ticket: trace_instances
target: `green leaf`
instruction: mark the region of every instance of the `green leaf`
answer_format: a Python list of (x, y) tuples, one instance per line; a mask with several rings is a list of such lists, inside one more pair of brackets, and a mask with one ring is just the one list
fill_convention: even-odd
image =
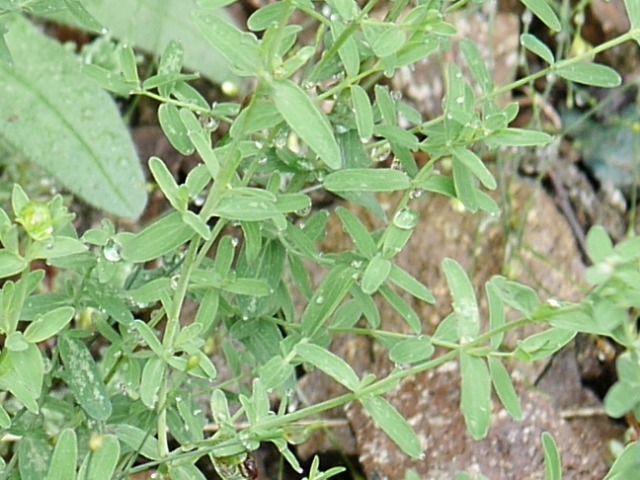
[(134, 452), (138, 452), (143, 456), (151, 460), (160, 460), (159, 449), (158, 442), (156, 438), (143, 430), (137, 427), (127, 424), (120, 424), (115, 427), (115, 434), (120, 441), (132, 448)]
[(64, 429), (58, 436), (51, 460), (47, 476), (48, 480), (68, 479), (72, 480), (76, 478), (76, 469), (78, 450), (76, 435), (74, 431), (70, 429)]
[[(353, 35), (349, 35), (344, 41), (338, 50), (338, 53), (348, 77), (352, 77), (358, 74), (360, 69), (360, 56), (357, 43)], [(335, 21), (330, 24), (332, 36), (334, 41), (338, 41), (337, 40), (347, 27), (342, 23)]]
[(58, 349), (65, 369), (64, 379), (77, 401), (89, 416), (98, 421), (105, 421), (111, 416), (112, 406), (99, 370), (90, 352), (82, 342), (66, 335), (60, 335), (58, 339)]
[(345, 169), (333, 172), (326, 176), (324, 180), (324, 185), (327, 190), (335, 192), (367, 191), (372, 192), (388, 192), (408, 189), (411, 185), (411, 179), (403, 172), (392, 169), (377, 169), (355, 168), (353, 169)]
[(142, 403), (152, 410), (154, 409), (158, 400), (158, 391), (166, 370), (166, 363), (159, 357), (153, 357), (148, 359), (143, 369), (140, 388), (140, 399)]
[(483, 140), (489, 147), (496, 146), (538, 146), (548, 144), (552, 139), (552, 137), (546, 133), (542, 132), (517, 128), (506, 128), (506, 129), (498, 131)]
[(488, 360), (492, 382), (496, 392), (506, 410), (514, 420), (521, 420), (523, 417), (519, 399), (511, 381), (510, 375), (500, 360), (494, 357), (489, 357)]
[(621, 76), (614, 70), (607, 66), (599, 64), (584, 62), (578, 62), (559, 68), (555, 71), (560, 77), (573, 82), (587, 85), (605, 88), (611, 88), (621, 85)]
[(392, 268), (388, 276), (389, 280), (401, 288), (415, 297), (428, 303), (435, 304), (435, 298), (431, 292), (420, 281), (416, 279), (403, 269), (393, 264)]
[(165, 352), (160, 341), (157, 336), (157, 333), (153, 331), (149, 325), (141, 320), (135, 319), (132, 324), (135, 329), (142, 339), (146, 344), (157, 356), (162, 357)]
[(384, 282), (391, 271), (392, 265), (390, 261), (379, 254), (371, 259), (367, 265), (363, 274), (361, 282), (361, 288), (364, 293), (368, 295), (374, 294)]
[(640, 385), (636, 384), (630, 384), (622, 381), (618, 381), (608, 390), (604, 400), (604, 407), (607, 414), (608, 415), (613, 418), (621, 418), (635, 408), (640, 402)]
[[(120, 455), (120, 444), (116, 435), (100, 435), (100, 446), (95, 450), (89, 452), (84, 461), (79, 474), (79, 478), (86, 480), (101, 480), (107, 478), (112, 478)], [(66, 477), (57, 477), (61, 479)]]
[(468, 39), (462, 39), (460, 42), (460, 48), (465, 58), (467, 64), (474, 78), (485, 93), (493, 90), (493, 81), (482, 56), (476, 45)]
[(496, 292), (505, 303), (520, 312), (529, 318), (538, 308), (540, 303), (536, 292), (531, 287), (507, 280), (503, 277), (494, 277), (493, 284), (497, 288)]
[(464, 351), (460, 351), (460, 358), (461, 390), (461, 408), (468, 431), (472, 438), (476, 440), (480, 440), (484, 438), (488, 432), (491, 421), (491, 380), (487, 366), (483, 359), (468, 354)]
[(283, 359), (280, 355), (276, 355), (267, 362), (259, 367), (259, 375), (266, 389), (269, 390), (276, 389), (289, 380), (292, 379), (295, 372), (294, 367)]
[[(489, 308), (489, 322), (491, 331), (496, 331), (504, 325), (505, 319), (504, 304), (494, 280), (493, 279), (485, 284), (486, 295)], [(496, 350), (501, 346), (504, 335), (504, 331), (498, 334), (492, 335), (490, 342), (492, 349)]]
[(401, 315), (411, 329), (416, 333), (420, 333), (422, 329), (422, 325), (419, 317), (415, 311), (395, 292), (391, 288), (386, 285), (382, 285), (379, 289), (379, 291), (392, 308)]
[(28, 262), (23, 258), (15, 254), (10, 252), (5, 249), (0, 249), (0, 278), (3, 278), (15, 275), (25, 270), (28, 266)]
[(548, 357), (559, 350), (573, 339), (576, 335), (576, 331), (568, 330), (561, 328), (551, 328), (538, 334), (532, 335), (523, 340), (518, 342), (518, 347), (516, 351), (516, 357), (526, 361), (533, 361), (543, 359)]
[(260, 62), (259, 42), (253, 34), (247, 32), (243, 32), (219, 12), (197, 12), (193, 20), (209, 43), (219, 54), (225, 58), (234, 73), (241, 76), (253, 76), (257, 73)]
[(0, 62), (4, 62), (7, 65), (11, 67), (13, 66), (13, 59), (10, 51), (6, 43), (5, 37), (6, 29), (3, 23), (0, 23)]
[(75, 313), (75, 308), (68, 306), (53, 309), (32, 321), (26, 329), (24, 333), (24, 337), (27, 342), (36, 343), (43, 341), (55, 335), (65, 327), (71, 320)]
[(402, 48), (406, 41), (406, 33), (397, 25), (390, 23), (385, 23), (377, 21), (365, 21), (362, 26), (365, 36), (371, 48), (377, 57), (383, 58), (392, 55)]
[(557, 444), (552, 435), (547, 432), (542, 432), (541, 441), (544, 450), (545, 470), (545, 480), (562, 480), (562, 471), (560, 455)]
[(47, 472), (50, 464), (51, 452), (51, 447), (44, 436), (31, 435), (27, 434), (19, 441), (18, 450), (19, 478), (22, 480), (37, 480), (47, 478)]
[(9, 390), (31, 413), (38, 413), (39, 407), (37, 402), (41, 395), (44, 373), (44, 366), (41, 353), (37, 346), (29, 343), (26, 349), (19, 351), (9, 351), (3, 352), (0, 365), (0, 390)]
[(403, 452), (412, 458), (416, 459), (420, 459), (424, 457), (423, 451), (418, 438), (408, 422), (398, 412), (391, 404), (381, 397), (375, 396), (366, 396), (360, 399), (360, 401), (365, 409), (371, 416), (375, 422)]
[(462, 203), (469, 212), (474, 213), (478, 210), (479, 204), (479, 191), (472, 173), (466, 165), (460, 162), (453, 162), (452, 169), (453, 173), (456, 196)]
[(193, 230), (186, 228), (179, 212), (173, 212), (168, 215), (159, 219), (152, 224), (136, 234), (122, 234), (117, 236), (117, 242), (121, 247), (121, 254), (123, 258), (132, 263), (139, 263), (149, 261), (175, 251), (181, 245), (194, 236)]
[(326, 349), (314, 344), (306, 343), (300, 343), (295, 346), (295, 351), (304, 361), (309, 363), (322, 371), (352, 391), (357, 389), (359, 382), (358, 376), (350, 365), (341, 358), (332, 353)]
[(350, 87), (351, 100), (354, 110), (358, 134), (363, 141), (370, 139), (373, 133), (373, 111), (367, 92), (360, 86), (356, 84)]
[(590, 229), (587, 235), (586, 244), (587, 253), (594, 264), (605, 261), (614, 251), (611, 239), (605, 229), (601, 226), (597, 225)]
[(7, 22), (11, 28), (5, 39), (15, 58), (13, 69), (0, 62), (0, 110), (4, 111), (0, 119), (0, 145), (49, 171), (67, 188), (91, 204), (119, 216), (136, 219), (145, 207), (146, 193), (144, 178), (134, 146), (117, 108), (109, 96), (80, 74), (80, 66), (75, 56), (62, 46), (42, 34), (24, 18), (12, 17)]
[(468, 149), (460, 147), (453, 147), (451, 151), (456, 159), (462, 162), (482, 183), (485, 187), (492, 190), (496, 188), (497, 184), (492, 174), (477, 155)]
[(97, 33), (100, 33), (105, 29), (85, 8), (79, 0), (64, 0), (66, 7), (80, 25), (84, 29)]
[(361, 252), (365, 257), (370, 258), (374, 256), (377, 251), (377, 247), (373, 239), (367, 229), (355, 214), (343, 207), (337, 207), (336, 213), (340, 219), (344, 228), (354, 243), (359, 252)]
[(520, 0), (529, 10), (552, 30), (556, 32), (560, 31), (562, 27), (560, 22), (555, 12), (546, 0)]
[(329, 168), (336, 170), (340, 168), (342, 164), (340, 150), (327, 117), (301, 88), (289, 80), (281, 80), (270, 83), (275, 106), (290, 127), (320, 158)]
[(213, 215), (237, 221), (258, 221), (270, 219), (281, 214), (275, 203), (275, 199), (262, 198), (258, 196), (238, 194), (233, 190), (229, 190), (225, 194), (212, 212)]
[(27, 251), (28, 258), (32, 259), (41, 259), (52, 260), (76, 254), (82, 253), (87, 251), (87, 248), (84, 243), (75, 238), (59, 236), (56, 236), (51, 240), (33, 243)]
[[(612, 466), (604, 480), (625, 480), (633, 478), (640, 469), (640, 442), (636, 441), (627, 445), (620, 456), (616, 460)], [(636, 8), (640, 11), (640, 7)]]
[(408, 338), (397, 343), (389, 350), (389, 357), (395, 364), (402, 365), (418, 363), (428, 359), (432, 356), (435, 350), (431, 342), (431, 338), (426, 336), (420, 336), (412, 338)]
[(188, 132), (181, 119), (179, 111), (174, 105), (166, 103), (160, 106), (158, 110), (158, 119), (162, 129), (172, 146), (183, 155), (191, 155), (194, 151), (194, 146), (189, 137)]
[(461, 341), (471, 341), (477, 336), (480, 330), (480, 319), (478, 306), (476, 296), (472, 285), (464, 269), (454, 260), (448, 258), (443, 261), (442, 265), (453, 300), (453, 306), (459, 320), (458, 325), (458, 331)]
[(525, 33), (521, 35), (520, 40), (521, 44), (527, 49), (541, 58), (551, 65), (555, 64), (555, 59), (553, 54), (546, 44), (541, 41), (535, 36), (529, 33)]
[(640, 0), (624, 0), (624, 3), (630, 23), (632, 29), (640, 29)]

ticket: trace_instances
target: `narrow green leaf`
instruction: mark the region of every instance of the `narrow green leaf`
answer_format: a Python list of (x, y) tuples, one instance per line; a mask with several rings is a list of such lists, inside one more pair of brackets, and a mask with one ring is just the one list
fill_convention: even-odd
[(136, 56), (131, 47), (127, 45), (121, 45), (119, 48), (119, 57), (120, 65), (125, 82), (126, 81), (139, 86), (140, 82), (137, 69)]
[[(348, 77), (352, 77), (358, 74), (360, 69), (360, 57), (358, 45), (353, 35), (349, 35), (343, 42), (338, 51), (339, 56), (343, 64)], [(337, 41), (346, 28), (345, 24), (335, 21), (330, 24), (332, 36), (334, 41)]]
[(453, 307), (459, 319), (458, 327), (460, 337), (462, 341), (471, 341), (477, 336), (480, 330), (480, 319), (478, 306), (476, 296), (472, 285), (464, 269), (454, 260), (448, 258), (443, 261), (442, 265), (453, 300)]
[(522, 3), (537, 17), (551, 29), (556, 32), (560, 31), (562, 27), (560, 22), (556, 14), (553, 9), (547, 1), (548, 0), (521, 0)]
[(166, 370), (166, 363), (159, 357), (150, 357), (147, 361), (143, 369), (140, 387), (140, 399), (142, 403), (152, 410), (154, 409), (158, 401), (158, 391)]
[(47, 476), (47, 480), (52, 480), (67, 479), (72, 480), (76, 478), (76, 468), (78, 451), (76, 435), (74, 431), (70, 429), (64, 429), (58, 436), (51, 460)]
[(181, 210), (185, 208), (178, 199), (178, 186), (173, 177), (173, 176), (163, 161), (157, 157), (153, 156), (148, 161), (149, 168), (158, 186), (169, 201), (176, 209)]
[(397, 25), (390, 23), (385, 23), (371, 20), (363, 22), (363, 31), (368, 42), (375, 55), (381, 58), (387, 57), (394, 54), (403, 47), (406, 41), (406, 33)]
[(397, 123), (395, 103), (389, 91), (388, 87), (376, 84), (374, 90), (376, 101), (376, 105), (385, 124), (390, 125), (396, 125)]
[(344, 228), (354, 243), (359, 252), (368, 258), (372, 258), (377, 253), (377, 246), (367, 229), (355, 214), (343, 207), (337, 207), (336, 213), (340, 219)]
[(506, 410), (514, 420), (522, 420), (522, 412), (519, 399), (512, 383), (508, 372), (500, 360), (494, 357), (489, 357), (488, 360), (492, 382), (496, 392)]
[(5, 429), (9, 429), (11, 427), (12, 421), (11, 423), (11, 418), (6, 411), (1, 405), (0, 407), (0, 427)]
[[(489, 323), (491, 331), (496, 331), (504, 325), (505, 319), (504, 304), (497, 288), (493, 279), (485, 284), (485, 289), (489, 310)], [(504, 336), (504, 332), (498, 334), (492, 335), (490, 342), (492, 349), (496, 350), (501, 346)]]
[(408, 326), (416, 333), (420, 333), (422, 329), (422, 325), (419, 317), (415, 311), (395, 292), (391, 288), (386, 285), (382, 285), (379, 289), (380, 292), (392, 308), (398, 312), (407, 323)]
[(392, 268), (388, 276), (388, 279), (413, 296), (428, 303), (435, 304), (435, 298), (431, 292), (420, 281), (416, 279), (403, 269), (393, 264)]
[(424, 457), (422, 447), (418, 438), (406, 419), (405, 420), (391, 404), (381, 397), (375, 396), (366, 396), (360, 399), (360, 401), (365, 409), (371, 416), (375, 422), (403, 452), (412, 458), (416, 459), (420, 459)]
[(160, 357), (164, 356), (165, 351), (159, 339), (158, 338), (157, 333), (152, 330), (151, 327), (141, 320), (136, 319), (132, 324), (135, 329), (142, 338), (146, 344), (154, 353)]
[(540, 303), (536, 292), (531, 287), (515, 282), (509, 281), (502, 277), (495, 277), (493, 283), (497, 288), (496, 293), (498, 293), (503, 301), (508, 305), (520, 312), (526, 316), (531, 316), (538, 308)]
[(463, 163), (482, 183), (485, 187), (492, 190), (496, 188), (497, 184), (493, 176), (484, 163), (476, 154), (466, 148), (458, 147), (453, 147), (452, 152), (455, 158)]
[(10, 29), (5, 38), (16, 62), (12, 68), (0, 62), (0, 110), (4, 113), (0, 117), (0, 143), (9, 150), (19, 152), (25, 159), (46, 169), (72, 192), (91, 204), (114, 214), (129, 218), (136, 218), (141, 214), (146, 202), (146, 191), (144, 177), (132, 140), (116, 106), (110, 96), (81, 74), (77, 57), (59, 44), (46, 36), (24, 18), (13, 16), (6, 21)]
[(75, 308), (68, 306), (53, 309), (32, 321), (24, 332), (24, 337), (27, 342), (36, 343), (43, 341), (55, 335), (65, 327), (71, 320), (75, 313)]
[(312, 337), (335, 310), (350, 290), (354, 282), (353, 276), (354, 270), (345, 265), (337, 265), (329, 272), (315, 292), (302, 315), (301, 322), (301, 326), (303, 334), (308, 337)]
[(544, 450), (545, 470), (545, 480), (562, 480), (562, 471), (560, 455), (557, 444), (552, 435), (547, 432), (542, 432), (541, 441)]
[(5, 39), (6, 29), (2, 23), (0, 23), (0, 61), (11, 67), (13, 66), (13, 59), (10, 51), (8, 47)]
[(64, 379), (77, 401), (89, 416), (98, 421), (105, 421), (111, 416), (112, 408), (102, 377), (92, 356), (86, 346), (78, 340), (62, 334), (58, 339), (58, 347), (61, 359), (65, 368)]
[(366, 267), (362, 277), (361, 284), (362, 291), (367, 295), (371, 295), (377, 291), (378, 289), (384, 282), (391, 271), (392, 265), (390, 261), (379, 254), (371, 259)]
[(47, 472), (50, 464), (51, 452), (51, 447), (43, 435), (32, 435), (26, 434), (18, 443), (18, 459), (19, 473), (18, 478), (26, 480), (33, 480), (47, 478)]
[(468, 354), (464, 351), (460, 351), (460, 358), (461, 390), (461, 408), (468, 431), (472, 438), (479, 441), (485, 437), (489, 429), (491, 421), (491, 380), (488, 368), (483, 359)]
[(474, 213), (479, 209), (479, 191), (472, 173), (466, 165), (461, 162), (453, 162), (452, 169), (456, 194), (456, 198), (461, 201), (464, 206), (469, 212)]
[(352, 391), (358, 387), (359, 381), (358, 376), (349, 364), (339, 357), (324, 348), (314, 344), (308, 343), (300, 343), (295, 346), (295, 351), (304, 361), (309, 363), (322, 371)]
[(470, 39), (462, 39), (460, 42), (460, 48), (465, 58), (465, 60), (474, 78), (485, 93), (490, 92), (493, 88), (493, 81), (482, 56), (477, 46)]
[(259, 373), (265, 388), (268, 390), (276, 389), (289, 380), (292, 379), (295, 372), (294, 367), (283, 359), (279, 354), (270, 359), (267, 363), (260, 366), (259, 369)]
[(88, 12), (79, 0), (64, 0), (65, 5), (73, 16), (84, 29), (97, 33), (103, 33), (105, 27)]
[(364, 141), (370, 139), (373, 133), (373, 111), (367, 92), (360, 86), (356, 84), (350, 87), (351, 99), (355, 115), (357, 128), (359, 137)]
[[(112, 478), (120, 455), (120, 444), (116, 435), (101, 435), (100, 440), (100, 445), (96, 450), (89, 452), (83, 463), (83, 471), (84, 475), (78, 476), (84, 480), (102, 480), (108, 478)], [(61, 479), (66, 477), (57, 477)]]
[(280, 80), (271, 82), (271, 88), (275, 106), (290, 127), (321, 159), (329, 168), (336, 170), (340, 168), (342, 164), (340, 150), (327, 117), (300, 87), (289, 80)]
[(386, 192), (409, 189), (411, 185), (411, 179), (403, 172), (392, 169), (373, 169), (355, 168), (353, 169), (346, 169), (333, 172), (326, 176), (324, 180), (324, 185), (327, 190), (337, 192), (365, 191), (374, 192)]
[(494, 133), (489, 137), (483, 140), (490, 147), (494, 145), (501, 146), (535, 146), (544, 145), (550, 142), (553, 138), (548, 134), (543, 132), (516, 128), (508, 128)]
[(577, 83), (604, 88), (611, 88), (621, 85), (621, 78), (619, 74), (610, 67), (599, 64), (584, 62), (570, 64), (568, 66), (557, 68), (556, 73), (564, 79)]
[(124, 234), (118, 235), (117, 240), (121, 247), (121, 256), (128, 261), (135, 263), (145, 262), (162, 256), (172, 252), (187, 241), (194, 236), (193, 230), (186, 228), (179, 212), (173, 212), (168, 215), (159, 219), (152, 224), (136, 234)]
[(538, 334), (532, 335), (523, 340), (518, 342), (518, 347), (516, 351), (516, 357), (526, 361), (531, 361), (543, 359), (552, 355), (563, 347), (575, 337), (576, 331), (569, 330), (561, 328), (551, 328)]
[(45, 259), (49, 261), (75, 254), (86, 252), (87, 248), (82, 241), (71, 237), (55, 236), (52, 240), (33, 243), (27, 250), (26, 254), (29, 259)]
[(265, 30), (274, 24), (279, 24), (282, 17), (285, 13), (287, 5), (279, 2), (266, 5), (258, 9), (251, 15), (247, 21), (247, 27), (252, 31), (263, 31)]
[(390, 360), (399, 365), (402, 365), (418, 363), (428, 359), (432, 356), (435, 350), (431, 342), (431, 338), (426, 336), (419, 336), (414, 338), (409, 338), (395, 344), (389, 351), (389, 356)]
[(28, 262), (23, 258), (15, 254), (10, 252), (5, 249), (0, 249), (0, 278), (8, 277), (19, 273), (25, 270), (28, 266)]
[(541, 41), (534, 35), (527, 33), (521, 34), (520, 40), (521, 44), (527, 49), (544, 60), (549, 64), (552, 65), (556, 62), (553, 54), (546, 44)]

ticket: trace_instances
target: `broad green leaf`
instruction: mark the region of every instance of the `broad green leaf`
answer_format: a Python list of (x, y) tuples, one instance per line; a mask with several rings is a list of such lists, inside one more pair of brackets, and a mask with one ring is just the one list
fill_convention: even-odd
[(503, 405), (513, 419), (518, 420), (522, 420), (522, 412), (519, 399), (511, 381), (510, 375), (500, 360), (494, 357), (489, 357), (488, 360), (492, 382), (495, 390)]
[(358, 11), (358, 6), (354, 0), (328, 0), (327, 2), (340, 16), (344, 20), (348, 22), (352, 20), (354, 16)]
[(115, 434), (120, 441), (133, 449), (133, 451), (138, 452), (143, 456), (151, 460), (160, 460), (158, 441), (155, 437), (141, 429), (132, 425), (126, 424), (120, 424), (115, 427)]
[(459, 321), (458, 325), (459, 335), (462, 341), (471, 341), (477, 336), (480, 330), (480, 319), (478, 306), (476, 296), (472, 285), (464, 269), (454, 260), (448, 258), (443, 261), (442, 265), (453, 300), (453, 307), (458, 317)]
[(33, 243), (27, 250), (26, 254), (29, 259), (45, 259), (48, 261), (88, 251), (84, 243), (75, 238), (60, 236), (55, 236), (52, 240)]
[(374, 294), (384, 282), (391, 271), (392, 265), (390, 261), (379, 254), (371, 259), (367, 265), (363, 274), (361, 282), (361, 287), (363, 292), (368, 295)]
[(194, 14), (194, 21), (208, 42), (219, 54), (225, 58), (234, 73), (241, 76), (252, 76), (256, 74), (260, 63), (259, 42), (253, 34), (247, 32), (243, 32), (219, 12), (198, 12)]
[(68, 306), (52, 309), (43, 315), (38, 317), (29, 324), (24, 333), (25, 340), (31, 343), (37, 343), (45, 340), (55, 335), (65, 327), (71, 320), (75, 313), (75, 308)]
[(23, 271), (28, 267), (28, 262), (23, 258), (15, 254), (10, 252), (5, 249), (0, 249), (0, 278), (10, 277)]
[(520, 312), (529, 318), (536, 310), (539, 306), (539, 301), (537, 293), (530, 287), (519, 283), (506, 280), (504, 277), (494, 277), (493, 284), (496, 288), (496, 292), (506, 304)]
[(391, 404), (381, 397), (375, 396), (366, 396), (360, 399), (360, 401), (365, 409), (371, 416), (375, 422), (403, 452), (412, 458), (417, 459), (423, 458), (424, 455), (418, 438), (406, 419), (401, 416), (398, 412)]
[(354, 110), (358, 134), (362, 140), (367, 140), (372, 136), (373, 130), (373, 111), (367, 92), (360, 86), (356, 84), (350, 87), (351, 99)]
[(607, 414), (608, 415), (613, 418), (620, 418), (622, 417), (634, 409), (640, 402), (640, 385), (636, 384), (630, 384), (622, 381), (618, 381), (608, 390), (604, 400), (604, 407)]
[(431, 342), (431, 338), (426, 336), (419, 336), (412, 338), (408, 338), (395, 344), (389, 351), (389, 356), (390, 360), (399, 365), (402, 365), (418, 363), (428, 359), (432, 356), (435, 350)]
[(165, 103), (158, 108), (158, 119), (162, 129), (172, 146), (183, 155), (191, 155), (194, 151), (194, 146), (189, 138), (188, 132), (181, 119), (179, 111), (174, 105)]
[(340, 219), (344, 228), (354, 243), (359, 252), (369, 258), (373, 257), (377, 251), (377, 247), (373, 239), (367, 229), (355, 214), (343, 207), (337, 207), (336, 213)]
[(81, 75), (78, 60), (66, 49), (41, 33), (26, 20), (18, 17), (10, 17), (7, 22), (10, 29), (5, 38), (14, 56), (13, 69), (0, 62), (0, 110), (4, 113), (0, 117), (0, 146), (46, 169), (66, 187), (92, 205), (122, 217), (137, 218), (146, 204), (146, 191), (143, 173), (132, 141), (115, 104), (107, 94)]
[(70, 429), (65, 429), (58, 436), (51, 460), (47, 476), (47, 480), (53, 480), (66, 479), (73, 480), (76, 476), (76, 469), (78, 450), (76, 435), (74, 431)]
[(111, 416), (112, 406), (99, 370), (91, 354), (87, 348), (80, 340), (61, 334), (58, 338), (58, 347), (64, 368), (64, 379), (77, 401), (89, 416), (98, 421), (105, 421)]
[(341, 358), (332, 353), (326, 349), (314, 344), (308, 343), (300, 343), (295, 346), (295, 351), (305, 362), (309, 363), (322, 371), (352, 391), (358, 388), (359, 380), (357, 375), (350, 365)]
[(392, 169), (373, 169), (355, 168), (353, 169), (346, 169), (333, 172), (326, 176), (324, 180), (324, 185), (327, 190), (335, 192), (365, 191), (374, 192), (387, 192), (408, 189), (411, 185), (411, 179), (403, 172)]
[(560, 22), (555, 12), (548, 2), (547, 0), (521, 0), (522, 3), (537, 17), (551, 29), (556, 32), (560, 31), (562, 27)]
[(273, 357), (266, 363), (259, 367), (259, 373), (265, 388), (269, 390), (276, 389), (289, 380), (292, 379), (295, 372), (294, 367), (283, 359), (279, 354)]
[(587, 235), (586, 242), (587, 253), (594, 264), (605, 261), (613, 252), (613, 244), (606, 230), (601, 226), (595, 226), (590, 229)]
[[(620, 456), (616, 460), (612, 466), (604, 480), (625, 480), (633, 478), (640, 469), (640, 442), (636, 441), (627, 445)], [(637, 7), (639, 12), (640, 11), (640, 7)]]
[(496, 189), (497, 184), (492, 174), (477, 155), (468, 149), (460, 147), (453, 147), (451, 151), (456, 159), (462, 162), (482, 183), (487, 189)]
[(47, 478), (47, 472), (50, 464), (51, 454), (51, 447), (44, 436), (26, 435), (19, 441), (17, 448), (18, 452), (19, 478), (22, 480), (38, 480)]
[(392, 268), (388, 276), (389, 280), (401, 288), (415, 297), (429, 303), (435, 303), (435, 298), (431, 292), (420, 281), (416, 279), (403, 269), (393, 264)]
[(352, 296), (372, 328), (378, 328), (381, 321), (379, 309), (376, 303), (370, 295), (365, 295), (359, 287), (358, 285), (354, 285), (351, 291)]
[[(86, 480), (102, 480), (108, 478), (112, 478), (120, 455), (120, 444), (117, 435), (100, 435), (98, 448), (88, 453), (79, 473), (79, 478)], [(61, 479), (65, 477), (57, 477)]]
[(553, 54), (547, 45), (540, 41), (537, 37), (529, 33), (525, 33), (521, 35), (520, 40), (521, 44), (527, 49), (541, 58), (551, 65), (555, 64), (555, 59)]
[(173, 212), (168, 215), (159, 219), (147, 227), (137, 234), (122, 234), (117, 237), (117, 242), (121, 247), (121, 256), (128, 261), (135, 263), (145, 262), (173, 252), (181, 245), (194, 236), (193, 230), (186, 228), (179, 212)]
[(26, 349), (18, 351), (9, 351), (3, 352), (2, 361), (0, 364), (0, 390), (9, 390), (31, 413), (38, 413), (39, 407), (37, 402), (41, 395), (44, 373), (44, 366), (41, 353), (37, 346), (29, 343)]
[(640, 29), (640, 0), (624, 0), (624, 3), (630, 23), (632, 29)]
[(576, 335), (576, 331), (568, 330), (561, 328), (551, 328), (538, 334), (532, 335), (523, 340), (518, 342), (518, 347), (516, 351), (516, 357), (526, 361), (531, 361), (543, 359), (548, 357), (559, 350), (573, 339)]
[(275, 23), (278, 24), (284, 14), (287, 7), (286, 3), (277, 2), (262, 7), (257, 10), (251, 15), (247, 21), (247, 27), (252, 31), (264, 31)]
[(329, 168), (336, 170), (340, 168), (342, 164), (341, 154), (330, 124), (326, 116), (304, 91), (300, 87), (289, 80), (278, 80), (270, 84), (275, 106), (290, 127), (320, 158)]
[(472, 438), (479, 441), (485, 437), (489, 429), (491, 421), (491, 380), (487, 366), (484, 360), (481, 358), (469, 355), (464, 351), (460, 351), (460, 358), (461, 390), (461, 408), (468, 431)]
[(599, 64), (585, 62), (581, 62), (568, 65), (557, 69), (556, 73), (563, 78), (570, 81), (596, 87), (611, 88), (621, 85), (621, 78), (619, 74), (610, 67)]
[(219, 217), (237, 221), (259, 221), (269, 219), (281, 214), (273, 200), (252, 196), (236, 195), (229, 191), (221, 200), (213, 210), (212, 214)]
[(560, 455), (557, 444), (552, 435), (547, 432), (542, 432), (541, 441), (544, 450), (545, 470), (545, 480), (562, 480), (562, 471)]
[(402, 48), (406, 41), (406, 33), (397, 25), (390, 23), (385, 23), (377, 21), (367, 21), (363, 23), (363, 30), (368, 43), (376, 56), (382, 58), (392, 55)]

